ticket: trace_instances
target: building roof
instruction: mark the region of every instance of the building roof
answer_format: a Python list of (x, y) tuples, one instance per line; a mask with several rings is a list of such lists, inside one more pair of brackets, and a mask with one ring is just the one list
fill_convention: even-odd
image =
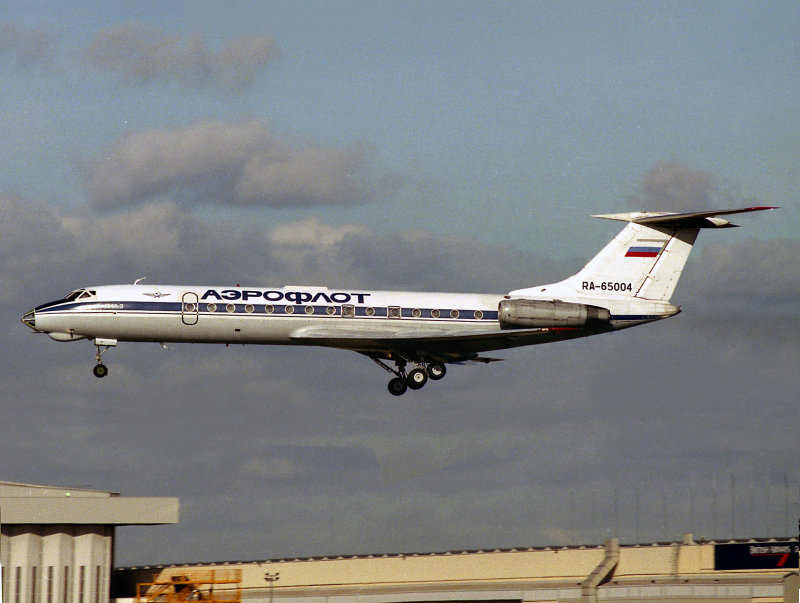
[(123, 497), (116, 493), (84, 488), (79, 488), (0, 482), (0, 523), (5, 524), (70, 524), (93, 525), (152, 525), (177, 523), (179, 518), (179, 499), (170, 497)]

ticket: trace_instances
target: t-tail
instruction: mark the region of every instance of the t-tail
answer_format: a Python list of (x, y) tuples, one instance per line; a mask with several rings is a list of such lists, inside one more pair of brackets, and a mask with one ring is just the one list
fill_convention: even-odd
[(573, 301), (597, 299), (599, 306), (608, 307), (613, 315), (636, 312), (636, 308), (652, 307), (657, 314), (659, 305), (664, 307), (662, 317), (677, 313), (678, 309), (668, 303), (671, 298), (700, 229), (707, 228), (728, 228), (736, 226), (720, 216), (771, 209), (775, 207), (752, 207), (739, 209), (688, 213), (636, 212), (597, 215), (593, 217), (628, 222), (626, 227), (576, 274), (561, 282), (512, 291), (509, 295), (515, 297), (545, 298)]

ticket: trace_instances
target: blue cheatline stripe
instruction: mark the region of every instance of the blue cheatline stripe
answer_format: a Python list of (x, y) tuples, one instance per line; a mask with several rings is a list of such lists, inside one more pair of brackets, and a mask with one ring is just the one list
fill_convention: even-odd
[[(235, 304), (231, 302), (204, 303), (197, 304), (199, 313), (206, 315), (237, 315), (268, 316), (272, 315), (302, 317), (342, 317), (342, 305), (328, 306), (314, 306), (283, 304)], [(125, 301), (117, 302), (66, 303), (37, 310), (41, 314), (77, 311), (89, 313), (96, 312), (112, 312), (127, 313), (131, 312), (158, 313), (195, 314), (196, 310), (188, 311), (181, 302), (158, 302)], [(434, 308), (401, 308), (401, 318), (472, 321), (487, 321), (498, 320), (498, 312), (491, 310), (478, 310), (482, 315), (478, 318), (474, 317), (476, 310), (469, 309)], [(355, 317), (387, 318), (389, 307), (354, 306)], [(311, 314), (306, 313), (306, 307), (313, 307), (315, 311)], [(335, 308), (335, 314), (327, 314), (329, 307)], [(454, 309), (459, 315), (454, 319), (451, 315)], [(272, 307), (272, 312), (265, 312), (265, 306)], [(234, 310), (228, 313), (227, 306), (233, 306)], [(292, 308), (291, 313), (286, 312), (286, 308)], [(419, 310), (419, 316), (414, 315), (415, 310)], [(247, 311), (247, 307), (252, 307), (252, 312)], [(375, 312), (369, 314), (370, 309)]]

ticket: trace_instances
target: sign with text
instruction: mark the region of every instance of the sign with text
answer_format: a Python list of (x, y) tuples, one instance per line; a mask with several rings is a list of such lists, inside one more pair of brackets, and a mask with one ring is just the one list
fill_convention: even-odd
[(798, 540), (791, 541), (754, 543), (714, 544), (714, 570), (755, 569), (798, 569)]

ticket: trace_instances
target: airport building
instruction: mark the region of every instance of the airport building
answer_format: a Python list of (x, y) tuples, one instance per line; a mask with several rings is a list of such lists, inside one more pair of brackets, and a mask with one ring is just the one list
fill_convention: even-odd
[(257, 561), (123, 568), (113, 568), (114, 529), (118, 525), (148, 525), (178, 522), (178, 500), (174, 498), (132, 498), (101, 491), (0, 483), (2, 590), (4, 603), (109, 603), (182, 603), (201, 600), (210, 603), (480, 603), (668, 601), (694, 603), (714, 601), (764, 603), (799, 600), (798, 540), (786, 538), (696, 542), (689, 533), (679, 542), (621, 545), (614, 538), (599, 546), (541, 547), (424, 553), (313, 557)]
[(122, 497), (115, 493), (77, 488), (52, 487), (0, 482), (0, 565), (2, 569), (2, 601), (8, 603), (108, 603), (112, 577), (115, 528), (119, 525), (149, 525), (178, 523), (178, 499), (155, 497)]
[[(599, 546), (520, 548), (513, 549), (287, 559), (257, 562), (190, 565), (117, 569), (118, 597), (136, 597), (135, 584), (140, 584), (139, 602), (174, 603), (181, 600), (180, 591), (193, 593), (193, 600), (256, 603), (423, 603), (468, 602), (473, 603), (678, 601), (684, 603), (717, 601), (758, 603), (796, 601), (800, 580), (798, 576), (797, 540), (767, 539), (714, 542), (695, 542), (688, 533), (681, 542), (621, 546), (614, 538)], [(174, 590), (177, 598), (163, 597), (163, 585), (182, 585)], [(241, 582), (224, 584), (235, 576), (239, 576)], [(147, 593), (160, 592), (162, 597), (148, 598)]]

